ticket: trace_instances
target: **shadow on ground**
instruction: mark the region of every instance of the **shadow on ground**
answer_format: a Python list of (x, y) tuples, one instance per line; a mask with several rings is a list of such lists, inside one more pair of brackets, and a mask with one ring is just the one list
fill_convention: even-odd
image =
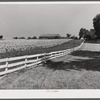
[(91, 51), (75, 51), (70, 54), (74, 56), (87, 57), (96, 58), (100, 58), (100, 52), (96, 52), (95, 50), (95, 52)]
[(61, 61), (57, 62), (56, 62), (49, 60), (45, 62), (47, 63), (43, 64), (45, 68), (46, 67), (54, 70), (68, 70), (72, 69), (77, 70), (83, 70), (81, 69), (96, 71), (100, 71), (100, 59), (96, 58), (93, 59), (83, 60), (74, 61), (66, 62)]

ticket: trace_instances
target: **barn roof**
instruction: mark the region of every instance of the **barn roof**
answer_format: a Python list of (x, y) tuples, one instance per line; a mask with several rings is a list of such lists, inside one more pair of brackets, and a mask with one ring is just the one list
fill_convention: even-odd
[(60, 35), (58, 34), (43, 34), (39, 36), (42, 37), (50, 37), (59, 36), (60, 38)]

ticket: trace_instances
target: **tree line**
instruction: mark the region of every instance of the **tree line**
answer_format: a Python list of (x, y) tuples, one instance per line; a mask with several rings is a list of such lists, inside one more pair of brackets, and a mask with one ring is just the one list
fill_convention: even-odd
[[(94, 28), (89, 30), (85, 28), (81, 28), (79, 31), (79, 38), (78, 37), (74, 35), (72, 37), (72, 35), (68, 33), (67, 32), (66, 37), (60, 37), (63, 38), (67, 38), (76, 39), (81, 39), (82, 38), (88, 40), (95, 40), (100, 39), (100, 14), (97, 14), (93, 19), (93, 26)], [(25, 37), (13, 37), (13, 39), (26, 39)], [(28, 37), (27, 39), (37, 39), (37, 37), (35, 36), (33, 37)], [(0, 35), (0, 39), (3, 39), (3, 35)]]
[(3, 39), (3, 35), (0, 35), (0, 39)]
[(88, 30), (85, 28), (81, 28), (79, 32), (79, 39), (84, 38), (82, 39), (91, 40), (96, 40), (100, 39), (100, 14), (97, 14), (93, 19), (93, 29)]
[(66, 36), (67, 39), (78, 39), (78, 37), (74, 35), (72, 35), (69, 33), (67, 33)]
[[(26, 39), (25, 37), (13, 37), (13, 39)], [(27, 39), (37, 39), (37, 37), (35, 36), (33, 37), (28, 37)]]

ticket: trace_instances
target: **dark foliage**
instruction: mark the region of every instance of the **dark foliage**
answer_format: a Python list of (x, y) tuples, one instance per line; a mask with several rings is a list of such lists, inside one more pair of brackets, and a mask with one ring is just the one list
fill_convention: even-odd
[(37, 37), (35, 36), (33, 37), (31, 38), (33, 39), (37, 39)]
[(3, 35), (0, 35), (0, 39), (3, 39)]
[(81, 28), (79, 34), (79, 39), (83, 38), (87, 40), (95, 40), (96, 39), (95, 30), (93, 29), (88, 30), (84, 28)]
[(95, 31), (95, 33), (98, 39), (100, 39), (100, 14), (97, 14), (93, 19), (93, 24)]
[(58, 34), (46, 34), (39, 36), (39, 39), (61, 39), (61, 36)]
[(72, 37), (71, 36), (71, 34), (67, 33), (66, 36), (68, 38)]
[(78, 37), (76, 36), (71, 36), (70, 39), (78, 39)]
[(29, 39), (33, 39), (30, 37), (26, 38)]
[(18, 37), (13, 37), (13, 39), (18, 39)]
[(19, 37), (19, 39), (25, 39), (25, 37)]
[(13, 37), (13, 39), (25, 39), (25, 37)]
[(37, 39), (37, 37), (35, 36), (33, 37), (29, 37), (26, 39)]

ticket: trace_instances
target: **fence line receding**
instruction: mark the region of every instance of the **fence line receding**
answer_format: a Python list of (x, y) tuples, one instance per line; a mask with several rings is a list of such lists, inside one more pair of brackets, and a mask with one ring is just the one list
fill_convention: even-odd
[(63, 56), (77, 50), (83, 45), (84, 41), (83, 41), (80, 46), (69, 49), (58, 51), (47, 53), (38, 54), (32, 55), (27, 55), (18, 57), (14, 57), (8, 58), (0, 59), (0, 76), (3, 75), (7, 74), (8, 73), (15, 72), (13, 71), (21, 70), (21, 69), (36, 65), (41, 63), (47, 60), (48, 59), (52, 59)]

